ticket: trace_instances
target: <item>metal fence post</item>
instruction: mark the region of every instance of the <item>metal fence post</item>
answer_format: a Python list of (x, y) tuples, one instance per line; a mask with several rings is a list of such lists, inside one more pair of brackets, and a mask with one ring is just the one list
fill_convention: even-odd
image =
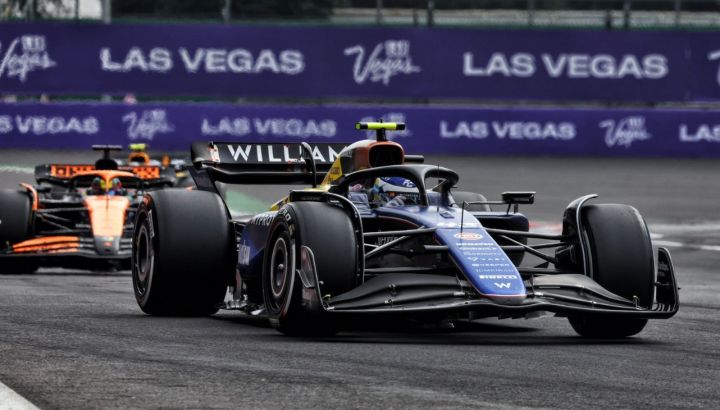
[(102, 19), (104, 24), (110, 24), (112, 20), (111, 4), (111, 0), (102, 0)]
[(612, 30), (613, 26), (613, 19), (612, 10), (608, 7), (605, 11), (605, 16), (604, 23), (605, 29), (610, 30)]
[(434, 0), (428, 0), (427, 5), (427, 25), (430, 27), (434, 26)]
[(35, 19), (35, 0), (29, 0), (26, 4), (25, 11), (25, 15), (27, 20), (32, 21)]
[(682, 5), (682, 0), (675, 0), (674, 3), (674, 24), (676, 27), (680, 26), (680, 21)]
[(383, 22), (383, 16), (382, 12), (383, 8), (383, 1), (381, 0), (376, 0), (376, 23), (378, 24), (382, 24)]
[(630, 26), (631, 12), (631, 0), (625, 0), (623, 4), (623, 26), (624, 30), (628, 30)]
[[(111, 0), (102, 0), (102, 20), (104, 24), (110, 24), (112, 19), (111, 4)], [(112, 102), (112, 95), (105, 93), (101, 95), (101, 102), (108, 103)]]
[(231, 8), (232, 0), (224, 0), (223, 2), (223, 6), (221, 12), (222, 18), (224, 23), (229, 23), (231, 19)]
[(528, 0), (528, 26), (533, 26), (534, 24), (534, 19), (536, 4), (535, 5), (535, 0)]

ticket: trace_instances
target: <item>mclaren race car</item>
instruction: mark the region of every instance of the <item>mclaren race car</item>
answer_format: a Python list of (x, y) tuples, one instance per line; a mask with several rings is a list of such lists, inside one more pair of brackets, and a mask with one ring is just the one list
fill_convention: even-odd
[[(329, 144), (253, 144), (213, 142), (193, 145), (191, 174), (199, 190), (165, 190), (146, 193), (138, 210), (132, 241), (132, 281), (137, 302), (144, 313), (160, 315), (207, 315), (222, 309), (236, 309), (251, 315), (266, 315), (278, 330), (288, 335), (333, 334), (346, 321), (358, 318), (400, 317), (436, 323), (491, 317), (508, 318), (532, 317), (548, 312), (568, 319), (578, 334), (589, 337), (624, 337), (639, 333), (650, 319), (672, 317), (678, 310), (678, 291), (669, 252), (661, 247), (655, 257), (646, 223), (634, 207), (616, 204), (591, 204), (594, 194), (576, 199), (564, 210), (561, 234), (530, 233), (528, 220), (517, 208), (534, 203), (534, 192), (505, 192), (499, 201), (488, 201), (481, 194), (453, 190), (460, 176), (448, 168), (424, 164), (422, 156), (406, 155), (400, 145), (386, 139), (386, 131), (405, 128), (400, 123), (358, 123), (356, 129), (376, 130), (377, 140), (362, 140), (346, 147)], [(292, 191), (265, 213), (234, 219), (215, 188), (216, 180), (232, 184), (308, 184), (310, 188)]]
[(132, 165), (120, 166), (110, 156), (110, 152), (120, 150), (118, 146), (93, 146), (95, 150), (104, 150), (103, 156), (93, 164), (46, 164), (37, 166), (35, 172), (36, 186), (23, 183), (20, 190), (0, 190), (0, 273), (29, 273), (41, 266), (56, 266), (87, 269), (130, 268), (132, 225), (137, 207), (145, 191), (170, 186), (174, 183), (174, 171), (163, 172), (159, 166), (145, 165)]
[(189, 160), (181, 157), (174, 157), (167, 154), (157, 155), (151, 156), (148, 152), (150, 146), (146, 143), (133, 143), (128, 146), (130, 152), (126, 159), (115, 159), (119, 166), (142, 166), (144, 165), (160, 167), (166, 177), (168, 176), (172, 177), (173, 173), (166, 172), (167, 169), (172, 169), (174, 173), (174, 177), (173, 186), (182, 187), (194, 186), (192, 180), (187, 173), (185, 167), (189, 164)]

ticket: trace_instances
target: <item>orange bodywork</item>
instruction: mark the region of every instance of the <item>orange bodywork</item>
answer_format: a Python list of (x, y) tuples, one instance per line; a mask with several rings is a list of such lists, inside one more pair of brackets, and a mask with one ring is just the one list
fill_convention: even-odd
[(37, 238), (24, 241), (16, 244), (12, 246), (14, 252), (18, 253), (41, 252), (56, 252), (60, 251), (67, 252), (75, 252), (79, 246), (79, 237), (75, 236), (50, 236), (52, 237)]
[(77, 175), (85, 175), (97, 173), (112, 172), (127, 172), (142, 179), (155, 179), (160, 178), (161, 170), (160, 166), (150, 165), (122, 166), (117, 170), (96, 170), (94, 165), (78, 164), (79, 165), (69, 164), (52, 164), (50, 167), (50, 176), (57, 178), (70, 178)]
[(129, 198), (119, 196), (112, 196), (102, 195), (100, 196), (88, 196), (85, 200), (85, 204), (88, 210), (93, 234), (94, 236), (115, 237), (121, 236), (124, 228), (126, 211), (130, 204)]
[(105, 180), (105, 182), (109, 184), (112, 179), (118, 177), (137, 177), (132, 172), (119, 170), (89, 170), (87, 171), (81, 171), (74, 174), (73, 176), (95, 175)]
[(59, 164), (52, 164), (50, 167), (50, 175), (54, 177), (61, 178), (69, 178), (79, 173), (84, 172), (93, 171), (95, 166), (91, 165), (86, 165), (82, 164), (78, 165), (69, 164), (71, 165)]
[[(83, 236), (69, 235), (45, 236), (23, 241), (12, 245), (10, 250), (15, 254), (25, 254), (54, 255), (68, 254), (83, 255), (94, 250), (101, 256), (117, 256), (119, 247), (125, 230), (125, 224), (128, 210), (131, 205), (131, 199), (123, 193), (122, 188), (118, 188), (117, 195), (108, 194), (104, 189), (100, 195), (83, 195), (83, 205), (87, 211), (92, 239)], [(77, 178), (96, 177), (102, 179), (105, 187), (110, 187), (114, 178), (130, 178), (137, 179), (141, 177), (135, 173), (122, 170), (96, 170), (91, 166), (69, 166), (61, 165), (52, 167), (53, 176), (70, 179), (70, 187), (74, 186), (73, 179)], [(22, 183), (21, 186), (32, 195), (32, 206), (33, 212), (44, 212), (37, 190), (31, 185)], [(141, 168), (146, 171), (146, 177), (160, 171), (160, 167), (140, 166), (132, 168)]]
[[(144, 165), (146, 166), (138, 166), (128, 167), (127, 169), (141, 179), (155, 179), (160, 178), (160, 167), (156, 166)], [(127, 168), (123, 166), (123, 171)]]
[(20, 183), (20, 187), (21, 186), (31, 193), (33, 201), (32, 204), (32, 210), (35, 211), (38, 209), (38, 204), (39, 200), (37, 191), (32, 185), (25, 183)]

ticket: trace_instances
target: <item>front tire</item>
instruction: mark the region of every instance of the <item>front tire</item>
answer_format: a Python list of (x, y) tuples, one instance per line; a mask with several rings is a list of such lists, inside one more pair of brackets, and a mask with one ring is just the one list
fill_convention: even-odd
[[(653, 303), (655, 274), (652, 244), (646, 224), (639, 212), (631, 206), (616, 204), (585, 205), (582, 209), (582, 219), (592, 263), (592, 278), (606, 289), (629, 300), (637, 300), (639, 306), (650, 309)], [(647, 323), (647, 319), (633, 319), (595, 315), (568, 318), (575, 331), (582, 336), (597, 338), (618, 338), (631, 336), (640, 333)]]
[(199, 316), (215, 313), (223, 299), (229, 279), (234, 277), (235, 257), (235, 238), (231, 230), (224, 204), (218, 195), (203, 191), (190, 191), (182, 189), (168, 189), (147, 193), (138, 211), (133, 236), (132, 269), (133, 288), (138, 305), (146, 313), (154, 315)]
[[(5, 189), (0, 191), (0, 250), (6, 249), (17, 243), (24, 241), (31, 238), (33, 234), (33, 220), (32, 199), (27, 192), (18, 190)], [(7, 274), (25, 274), (32, 273), (38, 269), (38, 263), (33, 261), (28, 258), (13, 258), (0, 261), (0, 273)]]
[(337, 206), (319, 202), (296, 202), (287, 205), (280, 211), (271, 224), (269, 240), (265, 250), (263, 273), (263, 299), (272, 324), (282, 333), (293, 336), (327, 336), (337, 332), (337, 326), (324, 311), (310, 309), (302, 303), (303, 284), (297, 273), (300, 263), (301, 246), (307, 246), (313, 253), (320, 289), (323, 296), (335, 296), (353, 289), (357, 282), (358, 253), (353, 224), (345, 212)]

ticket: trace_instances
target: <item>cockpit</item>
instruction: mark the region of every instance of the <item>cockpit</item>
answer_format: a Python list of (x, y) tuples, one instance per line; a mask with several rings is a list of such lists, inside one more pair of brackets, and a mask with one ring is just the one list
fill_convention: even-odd
[(348, 198), (357, 204), (364, 204), (375, 207), (383, 206), (392, 207), (414, 205), (420, 205), (420, 192), (416, 185), (409, 179), (401, 177), (379, 177), (369, 179), (363, 183), (359, 182), (348, 187)]
[(69, 192), (86, 196), (134, 196), (142, 186), (141, 180), (129, 172), (118, 171), (110, 172), (93, 172), (74, 176), (71, 180), (69, 186)]

